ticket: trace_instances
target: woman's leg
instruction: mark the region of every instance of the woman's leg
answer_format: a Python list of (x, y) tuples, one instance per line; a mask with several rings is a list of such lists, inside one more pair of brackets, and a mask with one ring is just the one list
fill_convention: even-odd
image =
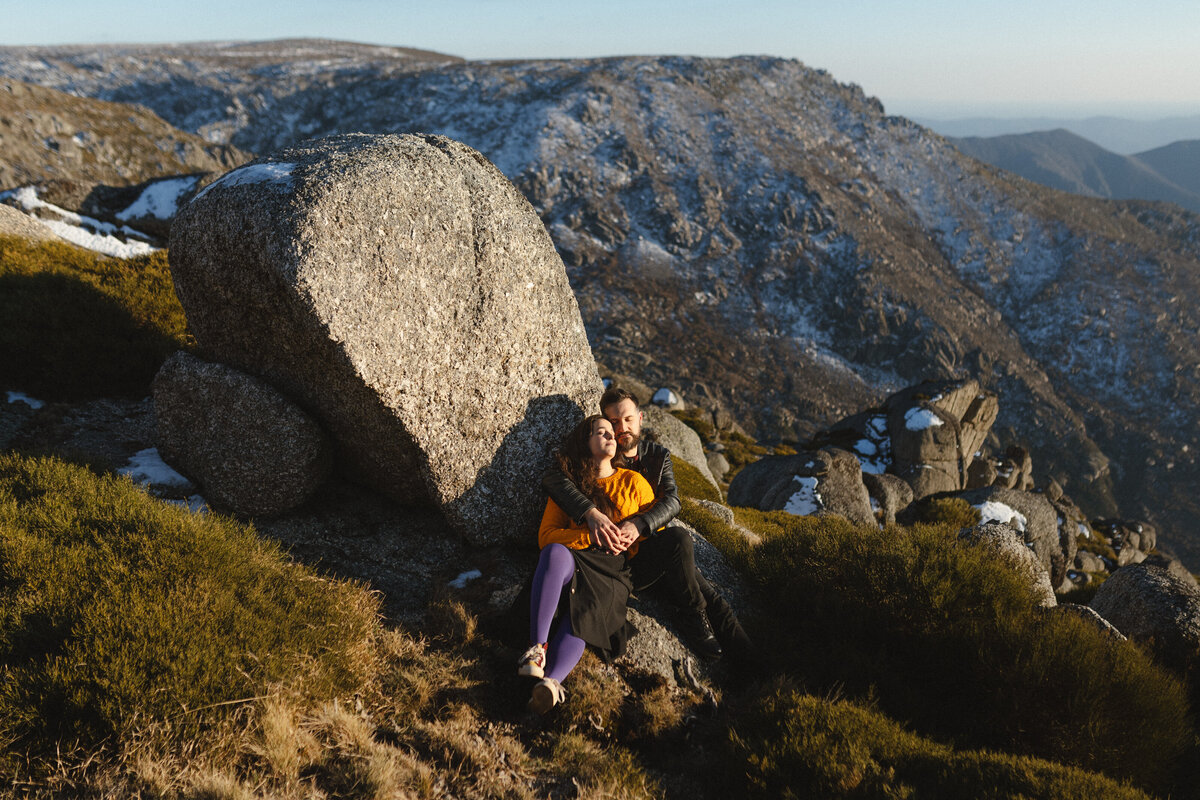
[(549, 642), (550, 637), (550, 628), (564, 588), (568, 587), (574, 574), (575, 564), (569, 549), (560, 544), (555, 543), (547, 546), (541, 550), (532, 586), (530, 618), (530, 640), (533, 644)]
[(586, 642), (572, 633), (569, 619), (563, 619), (558, 626), (553, 639), (548, 648), (545, 669), (545, 677), (561, 682), (580, 660), (586, 647)]
[(549, 643), (545, 667), (545, 676), (561, 682), (582, 657), (586, 643), (572, 633), (569, 619), (561, 619), (551, 642), (550, 629), (563, 591), (567, 591), (575, 570), (574, 558), (567, 547), (560, 544), (551, 544), (541, 550), (532, 588), (530, 625), (532, 643)]

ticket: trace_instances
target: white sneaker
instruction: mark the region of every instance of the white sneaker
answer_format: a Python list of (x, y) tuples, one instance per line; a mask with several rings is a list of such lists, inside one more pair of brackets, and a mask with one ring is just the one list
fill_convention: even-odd
[(565, 701), (565, 691), (558, 681), (552, 678), (544, 678), (533, 687), (531, 699), (528, 704), (529, 710), (540, 715), (544, 715), (555, 706)]
[(540, 643), (532, 645), (520, 658), (519, 662), (518, 675), (523, 676), (540, 678), (544, 677), (544, 671), (546, 660), (546, 646)]

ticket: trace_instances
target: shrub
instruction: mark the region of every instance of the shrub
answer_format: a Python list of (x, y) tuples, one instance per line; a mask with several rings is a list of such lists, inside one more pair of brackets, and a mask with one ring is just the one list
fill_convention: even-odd
[(675, 478), (681, 497), (689, 497), (717, 502), (722, 502), (720, 491), (694, 466), (680, 458), (673, 458), (672, 461)]
[(1130, 644), (1114, 642), (1074, 616), (1037, 613), (1031, 589), (1016, 573), (997, 563), (987, 549), (956, 545), (957, 525), (860, 530), (841, 520), (794, 517), (777, 513), (759, 516), (765, 543), (752, 552), (752, 570), (763, 591), (780, 665), (821, 686), (843, 685), (858, 696), (876, 691), (882, 710), (934, 735), (951, 737), (970, 745), (1041, 756), (1131, 779), (1151, 788), (1164, 779), (1188, 737), (1184, 688)]
[(32, 243), (16, 237), (0, 236), (0, 383), (47, 400), (74, 400), (102, 396), (144, 396), (156, 371), (169, 353), (190, 345), (184, 314), (175, 294), (165, 252), (159, 252), (129, 260), (115, 259), (60, 243)]
[(957, 529), (970, 528), (980, 524), (981, 512), (962, 498), (933, 497), (916, 502), (907, 516), (913, 522), (950, 527)]
[(359, 690), (376, 672), (377, 599), (351, 584), (323, 579), (289, 562), (276, 547), (259, 540), (250, 528), (215, 515), (200, 516), (150, 497), (123, 478), (99, 477), (82, 468), (47, 459), (34, 460), (7, 453), (0, 460), (0, 742), (20, 742), (30, 753), (50, 753), (61, 742), (77, 742), (86, 749), (134, 724), (170, 719), (175, 727), (208, 725), (226, 709), (280, 687), (294, 698), (329, 698)]
[(823, 700), (783, 688), (767, 694), (738, 722), (732, 735), (732, 753), (742, 763), (749, 790), (767, 798), (844, 797), (867, 798), (1000, 798), (1023, 797), (1058, 798), (1146, 798), (1143, 792), (1096, 774), (1031, 757), (1015, 756), (980, 750), (958, 750), (914, 734), (879, 713), (847, 702)]

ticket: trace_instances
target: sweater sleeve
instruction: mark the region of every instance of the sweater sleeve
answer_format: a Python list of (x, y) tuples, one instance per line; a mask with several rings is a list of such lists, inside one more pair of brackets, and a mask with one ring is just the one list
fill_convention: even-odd
[(565, 512), (552, 500), (548, 500), (539, 529), (538, 536), (539, 548), (543, 548), (552, 543), (562, 544), (572, 549), (585, 549), (591, 544), (590, 535), (586, 528), (573, 527), (572, 522)]

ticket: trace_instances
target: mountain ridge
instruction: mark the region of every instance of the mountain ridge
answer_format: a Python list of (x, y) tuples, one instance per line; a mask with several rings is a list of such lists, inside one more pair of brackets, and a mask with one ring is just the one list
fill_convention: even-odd
[[(124, 95), (178, 124), (261, 154), (300, 139), (348, 131), (440, 133), (463, 141), (491, 158), (534, 204), (564, 258), (597, 357), (617, 370), (681, 388), (690, 401), (733, 409), (762, 438), (798, 440), (920, 378), (975, 376), (1008, 399), (996, 427), (1003, 442), (1029, 442), (1038, 464), (1096, 514), (1116, 509), (1158, 523), (1183, 552), (1200, 553), (1194, 534), (1200, 506), (1185, 487), (1194, 477), (1199, 410), (1197, 314), (1185, 300), (1198, 294), (1200, 255), (1196, 215), (1165, 204), (1092, 200), (1046, 189), (963, 156), (947, 140), (903, 118), (887, 116), (878, 101), (796, 61), (758, 57), (727, 59), (656, 57), (372, 67), (366, 62), (340, 64), (333, 72), (285, 64), (270, 87), (252, 68), (221, 74), (228, 105), (197, 105), (214, 79), (198, 68), (188, 81), (159, 80), (168, 70), (156, 61), (130, 65), (117, 75), (97, 73), (80, 55), (58, 57), (57, 76), (77, 91)], [(0, 74), (21, 73), (11, 54), (0, 53)]]

